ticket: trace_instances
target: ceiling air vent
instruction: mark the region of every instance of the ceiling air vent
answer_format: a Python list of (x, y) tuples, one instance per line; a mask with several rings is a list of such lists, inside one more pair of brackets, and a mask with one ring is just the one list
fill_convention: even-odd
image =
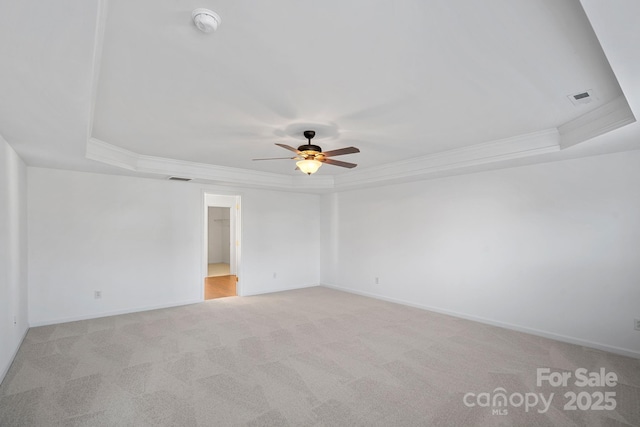
[(593, 90), (590, 89), (585, 91), (568, 96), (569, 100), (576, 106), (582, 105), (590, 103), (595, 99), (596, 99), (594, 95)]
[(181, 181), (186, 182), (191, 181), (191, 178), (187, 178), (172, 176), (168, 178), (170, 179), (168, 180)]

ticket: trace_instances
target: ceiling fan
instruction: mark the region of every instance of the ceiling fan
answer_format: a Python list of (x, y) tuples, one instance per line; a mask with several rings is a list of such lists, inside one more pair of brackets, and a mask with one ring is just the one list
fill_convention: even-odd
[(320, 167), (324, 163), (336, 166), (348, 168), (355, 168), (357, 164), (331, 159), (331, 157), (355, 153), (360, 153), (359, 149), (355, 147), (349, 147), (323, 152), (320, 146), (311, 144), (311, 140), (315, 135), (315, 131), (311, 130), (307, 130), (302, 133), (307, 140), (307, 144), (300, 145), (297, 149), (285, 144), (276, 143), (276, 145), (296, 153), (295, 157), (268, 158), (258, 159), (251, 159), (255, 161), (283, 159), (298, 160), (296, 170), (300, 170), (304, 173), (310, 175), (316, 172)]

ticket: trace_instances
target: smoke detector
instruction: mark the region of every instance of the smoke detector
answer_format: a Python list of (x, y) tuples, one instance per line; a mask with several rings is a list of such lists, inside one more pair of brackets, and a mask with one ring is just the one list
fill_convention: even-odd
[(209, 33), (213, 32), (217, 29), (221, 22), (220, 16), (216, 13), (208, 9), (203, 8), (199, 8), (192, 11), (192, 18), (196, 27), (200, 30), (205, 33)]

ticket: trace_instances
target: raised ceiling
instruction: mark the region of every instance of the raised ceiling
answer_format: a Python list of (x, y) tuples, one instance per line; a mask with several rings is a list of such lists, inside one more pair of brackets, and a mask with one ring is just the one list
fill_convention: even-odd
[[(629, 105), (579, 0), (478, 1), (474, 0), (404, 0), (392, 3), (357, 0), (295, 1), (213, 1), (125, 0), (83, 1), (58, 4), (28, 5), (4, 1), (0, 11), (3, 40), (0, 44), (7, 66), (0, 74), (3, 91), (9, 95), (0, 100), (0, 132), (31, 165), (114, 172), (114, 167), (155, 176), (182, 175), (216, 182), (327, 189), (363, 182), (384, 182), (399, 174), (420, 177), (427, 171), (455, 169), (452, 165), (486, 163), (560, 151), (634, 121)], [(275, 143), (303, 144), (302, 131), (308, 128), (318, 131), (314, 142), (328, 150), (356, 144), (362, 153), (341, 158), (359, 164), (358, 169), (346, 170), (326, 165), (311, 178), (294, 171), (293, 161), (251, 162), (252, 158), (287, 156)], [(207, 6), (222, 17), (221, 27), (213, 34), (200, 33), (191, 22), (192, 9)], [(575, 106), (568, 96), (588, 90), (593, 94), (591, 103)]]

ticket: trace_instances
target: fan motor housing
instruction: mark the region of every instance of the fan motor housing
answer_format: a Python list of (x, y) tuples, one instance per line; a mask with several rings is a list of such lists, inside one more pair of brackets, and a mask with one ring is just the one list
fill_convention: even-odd
[(298, 150), (303, 152), (308, 151), (314, 151), (320, 153), (322, 152), (322, 150), (320, 146), (309, 144), (304, 144), (306, 145), (302, 145), (297, 148)]

